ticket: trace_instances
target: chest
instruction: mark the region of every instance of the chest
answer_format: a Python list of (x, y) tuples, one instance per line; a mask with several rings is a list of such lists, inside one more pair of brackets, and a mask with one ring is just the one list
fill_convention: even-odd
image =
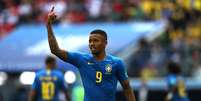
[[(89, 84), (90, 81), (90, 84), (115, 84), (117, 77), (116, 79), (117, 69), (117, 63), (113, 61), (102, 61), (100, 62), (87, 60), (84, 65), (80, 68), (79, 69), (80, 73), (82, 77), (82, 79), (84, 83), (85, 84)], [(85, 82), (86, 81), (88, 82)]]
[(88, 69), (92, 72), (100, 72), (104, 75), (114, 75), (116, 71), (116, 63), (111, 61), (104, 61), (102, 62), (87, 62), (87, 68), (88, 66), (87, 70)]

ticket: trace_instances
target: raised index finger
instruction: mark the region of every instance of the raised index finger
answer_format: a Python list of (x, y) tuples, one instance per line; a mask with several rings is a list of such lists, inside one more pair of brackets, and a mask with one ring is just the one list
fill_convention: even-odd
[(54, 10), (54, 5), (51, 10), (52, 13)]

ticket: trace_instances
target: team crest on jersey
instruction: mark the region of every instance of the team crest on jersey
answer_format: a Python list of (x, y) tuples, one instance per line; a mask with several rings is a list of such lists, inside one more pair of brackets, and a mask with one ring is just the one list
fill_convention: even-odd
[(112, 72), (112, 65), (110, 64), (108, 64), (105, 66), (106, 74), (111, 74)]

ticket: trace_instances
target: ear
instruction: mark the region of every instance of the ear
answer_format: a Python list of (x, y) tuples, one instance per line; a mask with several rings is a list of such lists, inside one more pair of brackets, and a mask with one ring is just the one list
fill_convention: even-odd
[(106, 45), (109, 43), (107, 42), (109, 41), (105, 40)]

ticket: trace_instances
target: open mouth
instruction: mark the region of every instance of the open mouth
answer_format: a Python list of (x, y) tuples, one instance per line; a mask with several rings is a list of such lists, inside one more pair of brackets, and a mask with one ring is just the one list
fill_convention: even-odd
[(91, 48), (92, 52), (93, 51), (97, 50), (95, 48)]
[(94, 51), (97, 49), (94, 47), (90, 47), (91, 50)]

